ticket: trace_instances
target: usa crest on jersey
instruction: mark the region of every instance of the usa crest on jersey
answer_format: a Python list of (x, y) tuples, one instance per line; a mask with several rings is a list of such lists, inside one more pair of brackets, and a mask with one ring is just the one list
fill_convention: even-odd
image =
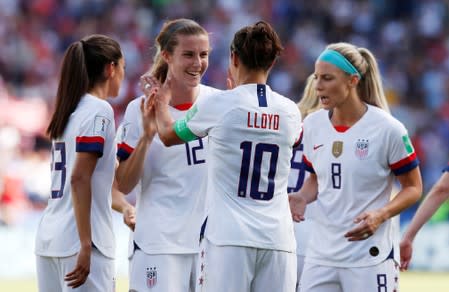
[(369, 144), (369, 143), (367, 139), (358, 139), (356, 143), (355, 152), (356, 157), (357, 157), (360, 159), (364, 159), (368, 156)]
[(156, 267), (152, 267), (154, 268), (147, 268), (146, 273), (146, 283), (148, 288), (153, 288), (157, 283), (157, 272)]

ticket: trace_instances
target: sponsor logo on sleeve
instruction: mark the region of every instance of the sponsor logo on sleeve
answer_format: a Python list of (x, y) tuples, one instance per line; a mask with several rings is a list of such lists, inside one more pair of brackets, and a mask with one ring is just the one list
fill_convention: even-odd
[(110, 122), (110, 120), (105, 117), (100, 116), (96, 116), (94, 122), (94, 135), (102, 136), (104, 137), (107, 132)]
[(408, 135), (404, 135), (403, 137), (402, 135), (402, 140), (408, 154), (412, 154), (414, 152), (414, 148), (413, 148), (412, 144)]

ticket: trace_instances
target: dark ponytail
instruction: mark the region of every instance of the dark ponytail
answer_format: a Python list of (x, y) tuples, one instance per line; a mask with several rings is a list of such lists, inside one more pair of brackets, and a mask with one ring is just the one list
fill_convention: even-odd
[(66, 51), (63, 58), (60, 76), (56, 98), (55, 110), (48, 127), (47, 132), (51, 139), (56, 139), (62, 136), (71, 115), (75, 110), (83, 95), (85, 94), (99, 82), (104, 82), (106, 79), (103, 73), (105, 65), (111, 62), (118, 62), (122, 58), (122, 54), (119, 44), (114, 40), (106, 36), (100, 35), (92, 35), (79, 41), (72, 43)]

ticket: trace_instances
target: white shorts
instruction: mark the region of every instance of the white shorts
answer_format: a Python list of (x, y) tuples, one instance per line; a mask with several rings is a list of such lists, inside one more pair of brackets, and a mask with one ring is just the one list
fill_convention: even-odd
[(115, 292), (115, 267), (114, 260), (106, 257), (93, 246), (91, 254), (91, 262), (90, 273), (85, 283), (79, 287), (75, 289), (67, 286), (67, 282), (64, 281), (65, 275), (73, 270), (77, 261), (77, 255), (66, 257), (56, 257), (36, 256), (36, 263), (38, 286), (38, 291), (43, 292)]
[(199, 277), (197, 283), (197, 292), (215, 292), (246, 291), (256, 292), (265, 291), (288, 292), (294, 292), (296, 284), (296, 254), (282, 251), (239, 246), (216, 246), (205, 238), (201, 242), (199, 273)]
[(302, 274), (304, 266), (305, 255), (298, 255), (297, 253), (297, 279), (296, 292), (298, 292), (300, 291), (301, 283), (300, 281)]
[(158, 292), (181, 292), (194, 291), (198, 258), (198, 254), (146, 254), (140, 249), (136, 249), (130, 261), (129, 270), (129, 292), (141, 292), (145, 291)]
[(388, 259), (378, 265), (366, 267), (348, 268), (324, 266), (306, 262), (304, 268), (301, 280), (301, 287), (300, 291), (315, 292), (350, 292), (354, 291), (375, 292), (399, 292), (399, 287), (398, 283), (399, 277), (399, 272), (397, 263), (392, 259)]

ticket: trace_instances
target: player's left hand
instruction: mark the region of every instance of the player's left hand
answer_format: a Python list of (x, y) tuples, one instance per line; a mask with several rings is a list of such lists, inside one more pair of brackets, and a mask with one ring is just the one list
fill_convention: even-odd
[(90, 272), (90, 265), (91, 247), (87, 247), (85, 248), (81, 248), (77, 258), (77, 262), (75, 267), (72, 271), (65, 275), (64, 279), (69, 287), (76, 288), (84, 284)]
[(354, 223), (359, 225), (346, 233), (345, 236), (349, 241), (358, 241), (365, 240), (375, 233), (379, 226), (384, 222), (383, 217), (380, 211), (368, 211), (370, 212), (365, 212), (361, 214), (354, 219)]
[(403, 238), (400, 244), (400, 270), (403, 271), (407, 270), (411, 261), (413, 250), (413, 243), (410, 239), (406, 238)]
[(134, 231), (136, 222), (136, 214), (135, 207), (133, 206), (129, 206), (123, 210), (123, 220), (126, 225), (133, 231)]
[(292, 219), (296, 222), (304, 221), (305, 219), (304, 215), (307, 203), (305, 199), (298, 195), (294, 194), (289, 194), (289, 202), (290, 208), (292, 215)]

